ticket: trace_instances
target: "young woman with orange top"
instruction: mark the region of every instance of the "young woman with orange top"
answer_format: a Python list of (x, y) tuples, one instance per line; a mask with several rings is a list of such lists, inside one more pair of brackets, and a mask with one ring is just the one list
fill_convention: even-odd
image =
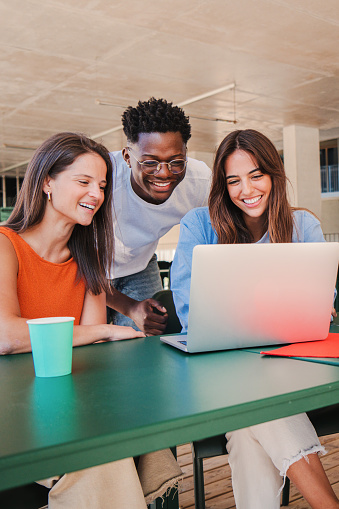
[[(46, 140), (35, 153), (28, 167), (14, 210), (5, 225), (0, 228), (0, 354), (15, 354), (31, 351), (27, 319), (51, 316), (75, 316), (74, 346), (84, 345), (96, 342), (122, 340), (145, 335), (129, 327), (106, 324), (106, 293), (109, 289), (106, 276), (113, 257), (112, 196), (112, 169), (110, 157), (106, 148), (83, 135), (71, 133), (60, 133)], [(65, 509), (79, 507), (86, 509), (127, 508), (146, 509), (146, 503), (133, 458), (132, 457), (39, 482), (50, 487), (48, 508), (53, 509)]]

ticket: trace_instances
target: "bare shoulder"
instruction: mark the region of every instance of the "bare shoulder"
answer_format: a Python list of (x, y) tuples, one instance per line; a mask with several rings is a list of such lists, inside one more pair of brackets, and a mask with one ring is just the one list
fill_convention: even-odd
[(4, 269), (6, 271), (15, 268), (17, 272), (18, 262), (16, 253), (12, 243), (7, 236), (0, 232), (0, 273), (3, 273)]
[(8, 322), (9, 317), (16, 317), (20, 316), (20, 311), (17, 293), (17, 281), (19, 264), (15, 250), (10, 240), (4, 234), (0, 233), (0, 324), (3, 329)]

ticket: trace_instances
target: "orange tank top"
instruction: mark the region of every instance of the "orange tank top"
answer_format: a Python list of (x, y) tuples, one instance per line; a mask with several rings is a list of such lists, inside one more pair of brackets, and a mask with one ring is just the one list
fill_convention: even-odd
[(9, 238), (15, 250), (18, 260), (18, 266), (17, 287), (19, 304), (22, 317), (29, 319), (52, 316), (75, 316), (74, 324), (79, 325), (86, 289), (84, 280), (77, 280), (77, 264), (73, 258), (60, 264), (47, 261), (42, 258), (14, 231), (5, 227), (0, 227), (0, 232)]

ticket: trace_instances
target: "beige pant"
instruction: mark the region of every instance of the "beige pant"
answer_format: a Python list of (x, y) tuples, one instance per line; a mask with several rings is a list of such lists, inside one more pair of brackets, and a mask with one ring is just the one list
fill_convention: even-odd
[(227, 441), (228, 458), (232, 473), (233, 490), (237, 509), (280, 509), (280, 494), (288, 468), (294, 463), (311, 454), (317, 453), (324, 454), (325, 450), (320, 443), (313, 426), (305, 413), (271, 421), (230, 432), (226, 434)]
[(147, 509), (146, 503), (134, 462), (132, 458), (125, 459), (71, 473), (66, 474), (61, 477), (54, 477), (38, 482), (51, 489), (49, 493), (49, 502), (48, 509), (141, 509)]

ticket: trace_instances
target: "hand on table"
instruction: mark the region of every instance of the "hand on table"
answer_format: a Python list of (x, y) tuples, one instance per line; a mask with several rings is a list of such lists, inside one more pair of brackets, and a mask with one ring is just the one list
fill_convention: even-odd
[(140, 331), (136, 331), (136, 330), (129, 326), (123, 326), (108, 324), (109, 330), (109, 337), (105, 340), (108, 341), (116, 341), (137, 338), (142, 337), (146, 337), (144, 333)]

